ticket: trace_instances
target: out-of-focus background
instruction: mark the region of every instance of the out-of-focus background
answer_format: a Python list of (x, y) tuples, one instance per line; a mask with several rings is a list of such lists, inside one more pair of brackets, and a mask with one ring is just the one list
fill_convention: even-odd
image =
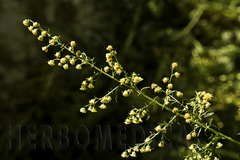
[[(88, 100), (95, 96), (101, 97), (117, 84), (102, 75), (96, 85), (95, 89), (84, 92), (79, 90), (82, 81), (87, 77), (92, 75), (92, 70), (86, 67), (81, 71), (77, 71), (72, 67), (67, 71), (58, 66), (51, 67), (47, 65), (47, 60), (52, 59), (56, 49), (50, 48), (48, 53), (42, 52), (41, 47), (49, 42), (40, 42), (21, 22), (27, 18), (40, 23), (42, 27), (51, 31), (53, 35), (60, 35), (62, 41), (68, 44), (72, 40), (76, 41), (78, 49), (86, 52), (88, 56), (95, 57), (96, 65), (102, 67), (106, 65), (105, 59), (106, 47), (109, 43), (117, 50), (120, 63), (130, 73), (134, 71), (140, 74), (144, 78), (139, 87), (149, 86), (153, 81), (163, 87), (161, 79), (165, 76), (169, 76), (171, 62), (178, 62), (178, 70), (181, 74), (180, 78), (173, 81), (175, 89), (182, 91), (187, 99), (194, 96), (196, 91), (204, 91), (211, 92), (214, 96), (211, 108), (215, 113), (213, 122), (220, 127), (222, 132), (239, 141), (240, 137), (236, 135), (240, 130), (240, 46), (240, 0), (214, 0), (126, 0), (116, 1), (100, 0), (0, 0), (0, 7), (0, 102), (1, 123), (0, 134), (0, 145), (1, 159), (67, 159), (111, 159), (120, 160), (123, 150), (117, 148), (117, 125), (123, 124), (132, 105), (140, 107), (144, 104), (143, 100), (133, 96), (124, 99), (119, 91), (117, 103), (113, 101), (109, 104), (107, 109), (94, 114), (90, 113), (84, 115), (79, 112), (80, 107), (88, 104)], [(172, 149), (158, 148), (149, 153), (138, 154), (138, 159), (182, 159), (187, 153), (183, 146), (175, 145), (179, 135), (178, 125), (174, 125), (172, 129)], [(103, 131), (106, 124), (111, 126), (112, 149), (94, 149), (96, 125), (100, 125)], [(81, 124), (88, 128), (90, 135), (90, 141), (88, 147), (83, 150), (78, 149), (73, 142), (74, 131)], [(145, 134), (149, 135), (150, 125), (168, 120), (171, 115), (155, 107), (149, 121), (140, 124), (145, 130)], [(223, 139), (223, 148), (218, 152), (222, 159), (231, 160), (238, 159), (238, 154), (240, 147)], [(41, 125), (50, 125), (53, 131), (51, 142), (54, 150), (41, 150)], [(66, 125), (69, 130), (68, 136), (70, 140), (68, 149), (57, 149), (57, 129), (58, 125)], [(12, 149), (7, 149), (7, 125), (12, 125), (12, 135), (16, 130), (16, 126), (21, 124), (21, 149), (17, 149), (16, 141), (12, 141)], [(31, 141), (37, 145), (37, 150), (27, 149), (27, 135), (26, 131), (27, 125), (36, 125), (36, 140)], [(132, 137), (130, 127), (124, 133), (128, 139), (122, 142), (130, 146)]]

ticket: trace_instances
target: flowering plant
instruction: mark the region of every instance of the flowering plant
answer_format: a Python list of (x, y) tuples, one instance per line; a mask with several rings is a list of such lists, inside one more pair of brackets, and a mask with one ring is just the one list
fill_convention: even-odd
[[(182, 92), (174, 88), (172, 81), (173, 78), (180, 78), (180, 73), (176, 71), (178, 65), (175, 61), (171, 65), (171, 72), (169, 76), (162, 79), (164, 86), (161, 87), (160, 84), (154, 83), (140, 89), (137, 84), (144, 80), (140, 75), (134, 72), (130, 73), (126, 72), (120, 63), (117, 58), (117, 51), (110, 45), (107, 46), (106, 51), (106, 67), (100, 68), (95, 65), (94, 58), (90, 58), (87, 54), (76, 49), (76, 42), (72, 40), (68, 46), (62, 43), (59, 36), (52, 36), (50, 32), (41, 28), (40, 24), (29, 19), (25, 19), (23, 23), (34, 35), (38, 35), (38, 40), (41, 41), (48, 38), (49, 42), (48, 46), (43, 46), (42, 49), (44, 52), (48, 52), (49, 47), (55, 46), (59, 46), (60, 50), (56, 52), (53, 59), (46, 62), (51, 66), (55, 66), (56, 64), (66, 70), (71, 66), (75, 66), (76, 70), (82, 70), (82, 66), (89, 66), (95, 70), (93, 76), (87, 77), (78, 88), (82, 91), (89, 89), (93, 89), (99, 75), (104, 75), (119, 83), (114, 88), (102, 97), (98, 98), (97, 97), (90, 99), (88, 104), (80, 108), (81, 113), (93, 112), (94, 114), (99, 109), (106, 109), (108, 104), (112, 99), (113, 93), (117, 93), (120, 88), (123, 89), (122, 96), (127, 97), (134, 93), (146, 99), (147, 103), (140, 108), (134, 107), (129, 112), (129, 114), (124, 122), (127, 125), (132, 123), (137, 124), (143, 122), (144, 118), (148, 119), (151, 115), (151, 111), (150, 109), (152, 105), (156, 105), (164, 110), (172, 113), (172, 115), (168, 121), (169, 122), (158, 123), (154, 130), (142, 143), (138, 143), (124, 151), (121, 155), (124, 158), (137, 156), (137, 152), (143, 153), (152, 151), (151, 144), (156, 136), (161, 136), (161, 139), (158, 144), (159, 147), (164, 147), (164, 138), (167, 134), (167, 127), (171, 126), (175, 123), (179, 123), (177, 118), (183, 118), (186, 123), (190, 125), (192, 129), (186, 136), (186, 140), (190, 140), (195, 137), (199, 136), (203, 132), (209, 131), (212, 132), (208, 142), (203, 142), (193, 143), (189, 146), (189, 150), (193, 153), (185, 156), (185, 160), (192, 159), (201, 159), (208, 160), (212, 159), (216, 160), (220, 157), (215, 154), (215, 150), (220, 148), (224, 145), (218, 140), (222, 139), (226, 139), (240, 146), (240, 142), (239, 142), (220, 132), (218, 128), (212, 123), (213, 121), (212, 115), (214, 114), (211, 110), (211, 102), (213, 95), (204, 91), (196, 92), (195, 97), (189, 100), (186, 100)], [(151, 90), (157, 95), (152, 98), (145, 93), (146, 90)], [(66, 55), (62, 55), (64, 50), (67, 50), (70, 54)], [(159, 96), (163, 97), (161, 100)], [(211, 119), (207, 121), (206, 119)]]

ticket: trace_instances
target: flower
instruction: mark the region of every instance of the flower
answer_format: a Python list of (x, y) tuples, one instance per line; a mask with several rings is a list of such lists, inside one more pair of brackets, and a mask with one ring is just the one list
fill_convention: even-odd
[(62, 63), (66, 63), (66, 58), (61, 58), (60, 62)]
[(136, 76), (138, 77), (134, 77), (133, 82), (137, 84), (138, 83), (144, 80), (143, 79), (143, 78)]
[(122, 93), (124, 97), (128, 97), (129, 96), (129, 92), (126, 90)]
[(81, 70), (82, 69), (81, 64), (77, 64), (75, 68), (78, 70)]
[(107, 66), (105, 66), (104, 69), (105, 72), (108, 72), (109, 71), (109, 67)]
[(180, 74), (179, 72), (175, 72), (174, 74), (176, 78), (179, 78)]
[(42, 49), (44, 52), (48, 52), (48, 46), (43, 46)]
[(55, 40), (53, 39), (49, 39), (49, 44), (54, 45), (55, 45)]
[(125, 150), (121, 155), (122, 158), (127, 158), (128, 156), (128, 154)]
[(80, 112), (82, 113), (86, 113), (87, 112), (85, 108), (80, 108)]
[(160, 132), (162, 130), (160, 125), (159, 125), (155, 127), (155, 131)]
[(192, 138), (190, 134), (189, 134), (186, 136), (186, 140), (191, 140), (191, 138)]
[(75, 65), (75, 60), (74, 59), (70, 59), (70, 63), (71, 65)]
[(158, 144), (159, 147), (164, 147), (164, 142), (162, 141), (161, 140)]
[(76, 46), (76, 42), (75, 41), (71, 41), (70, 43), (71, 47), (75, 47)]
[(35, 30), (32, 30), (32, 33), (35, 35), (37, 35), (37, 29), (33, 29)]
[(29, 19), (25, 19), (23, 22), (23, 23), (25, 26), (29, 26)]
[(172, 89), (173, 88), (173, 84), (171, 83), (170, 82), (167, 86), (168, 89)]
[(183, 95), (183, 93), (179, 91), (177, 91), (176, 94), (177, 97), (182, 97)]
[(213, 98), (212, 94), (208, 93), (206, 93), (205, 95), (204, 93), (203, 100), (209, 101), (212, 100), (212, 96)]
[(28, 27), (29, 31), (33, 31), (34, 27), (32, 26), (30, 26)]
[(61, 55), (60, 52), (56, 52), (55, 55), (55, 57), (60, 58)]
[(94, 87), (95, 86), (91, 83), (89, 83), (88, 88), (93, 89)]
[(49, 60), (48, 63), (50, 66), (54, 66), (55, 65), (54, 60)]
[(121, 85), (123, 85), (125, 81), (125, 78), (121, 78), (119, 81)]
[(191, 121), (191, 119), (186, 119), (185, 121), (186, 123), (190, 123)]
[(110, 45), (108, 45), (106, 49), (106, 50), (111, 51), (113, 50), (113, 47)]
[(178, 112), (178, 108), (174, 107), (172, 110), (173, 113), (177, 113)]
[(98, 107), (101, 109), (106, 109), (106, 105), (104, 104), (102, 104)]
[(137, 157), (136, 154), (136, 152), (133, 152), (129, 155), (132, 157)]
[(218, 142), (216, 148), (218, 149), (222, 147), (224, 145), (222, 143)]
[(191, 117), (190, 113), (185, 113), (184, 117), (185, 119), (189, 119)]
[(162, 91), (162, 88), (158, 86), (154, 89), (154, 93), (158, 93)]
[(43, 41), (43, 36), (41, 35), (39, 35), (38, 38), (39, 41)]
[(68, 64), (64, 64), (63, 67), (65, 70), (69, 69), (68, 66)]
[(91, 105), (95, 105), (95, 99), (91, 99), (90, 101), (89, 99), (89, 104)]
[(165, 77), (162, 79), (163, 83), (167, 83), (168, 82), (168, 78), (166, 77)]
[(38, 27), (40, 25), (36, 22), (34, 22), (33, 25), (34, 27)]
[(171, 65), (172, 69), (175, 69), (177, 67), (177, 63), (175, 62), (174, 61)]
[(47, 34), (47, 31), (42, 31), (41, 34), (44, 38)]

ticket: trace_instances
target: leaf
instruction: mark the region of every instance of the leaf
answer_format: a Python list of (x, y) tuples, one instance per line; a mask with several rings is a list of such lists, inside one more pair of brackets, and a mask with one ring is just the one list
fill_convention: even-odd
[(206, 118), (212, 116), (214, 113), (215, 112), (212, 112), (204, 114), (204, 118)]

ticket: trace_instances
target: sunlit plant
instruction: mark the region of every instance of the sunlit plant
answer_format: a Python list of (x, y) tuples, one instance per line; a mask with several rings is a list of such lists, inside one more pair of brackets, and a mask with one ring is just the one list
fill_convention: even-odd
[[(107, 53), (105, 54), (106, 62), (106, 66), (102, 68), (95, 65), (94, 58), (90, 58), (87, 54), (76, 49), (76, 41), (71, 41), (68, 46), (60, 41), (60, 36), (54, 36), (47, 30), (42, 29), (39, 23), (26, 18), (23, 23), (37, 38), (40, 41), (48, 40), (49, 44), (41, 47), (44, 52), (48, 52), (49, 47), (59, 47), (59, 51), (54, 54), (54, 58), (46, 62), (51, 66), (59, 66), (66, 70), (73, 66), (78, 70), (82, 70), (83, 66), (89, 66), (95, 70), (92, 76), (86, 78), (78, 88), (82, 91), (94, 88), (98, 75), (104, 75), (117, 82), (117, 85), (102, 97), (99, 98), (95, 97), (89, 100), (89, 103), (81, 107), (79, 111), (83, 113), (91, 112), (95, 113), (100, 109), (107, 109), (109, 101), (112, 101), (113, 94), (119, 92), (119, 88), (122, 96), (127, 97), (131, 96), (132, 93), (137, 93), (138, 96), (146, 98), (146, 103), (140, 108), (133, 107), (129, 112), (123, 124), (138, 124), (146, 120), (148, 120), (151, 115), (150, 107), (153, 105), (157, 105), (164, 110), (172, 113), (172, 116), (166, 121), (157, 123), (154, 130), (142, 143), (138, 143), (124, 151), (121, 155), (123, 158), (132, 157), (137, 157), (137, 152), (143, 153), (152, 151), (151, 144), (156, 136), (160, 136), (161, 140), (157, 143), (159, 147), (164, 147), (164, 139), (167, 135), (167, 128), (175, 123), (179, 123), (178, 118), (183, 118), (187, 124), (191, 126), (192, 130), (186, 135), (186, 140), (190, 140), (195, 137), (199, 136), (202, 133), (209, 131), (213, 134), (209, 135), (208, 142), (201, 142), (193, 143), (188, 147), (192, 154), (186, 155), (184, 159), (187, 160), (197, 159), (210, 160), (216, 160), (220, 158), (220, 156), (215, 154), (215, 150), (220, 148), (224, 145), (218, 140), (222, 139), (226, 139), (240, 146), (240, 142), (239, 142), (220, 132), (218, 127), (213, 124), (213, 118), (209, 118), (214, 114), (211, 110), (211, 102), (213, 95), (204, 91), (195, 92), (195, 97), (188, 100), (184, 98), (184, 94), (175, 88), (172, 79), (180, 77), (180, 73), (176, 71), (178, 65), (175, 61), (171, 65), (171, 70), (170, 75), (163, 78), (162, 81), (165, 86), (160, 86), (160, 84), (154, 83), (142, 88), (138, 88), (138, 83), (142, 82), (145, 79), (135, 72), (129, 73), (126, 72), (120, 63), (117, 58), (117, 52), (110, 44), (106, 48)], [(157, 95), (155, 97), (151, 97), (146, 94), (145, 90), (153, 90), (151, 91)], [(62, 54), (66, 49), (70, 53), (67, 55)], [(206, 118), (210, 119), (207, 122)]]

